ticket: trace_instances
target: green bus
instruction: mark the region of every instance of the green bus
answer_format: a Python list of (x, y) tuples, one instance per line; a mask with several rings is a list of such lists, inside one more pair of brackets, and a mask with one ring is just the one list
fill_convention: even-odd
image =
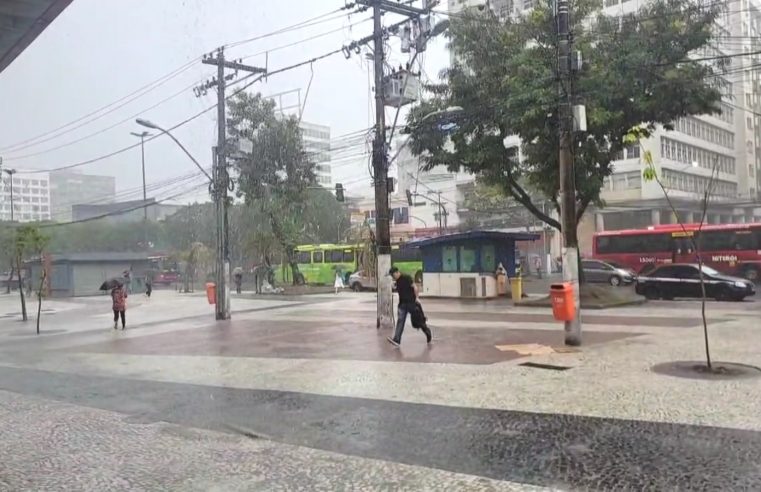
[[(348, 277), (359, 269), (362, 262), (363, 246), (348, 244), (321, 244), (317, 245), (299, 245), (295, 249), (297, 264), (306, 284), (323, 285), (330, 285), (334, 283), (336, 271), (341, 271), (344, 277), (344, 281), (348, 283)], [(422, 261), (419, 249), (406, 247), (402, 244), (394, 244), (392, 248), (392, 264), (402, 272), (410, 275), (418, 282), (422, 281)], [(290, 267), (287, 263), (283, 263), (275, 274), (276, 281), (283, 283), (292, 283), (292, 272)]]

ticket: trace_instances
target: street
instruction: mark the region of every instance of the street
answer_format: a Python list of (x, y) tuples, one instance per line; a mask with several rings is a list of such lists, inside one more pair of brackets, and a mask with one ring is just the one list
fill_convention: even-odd
[[(42, 335), (34, 336), (34, 325), (16, 320), (17, 297), (0, 296), (0, 418), (4, 467), (0, 479), (1, 490), (356, 490), (512, 490), (755, 489), (761, 482), (757, 464), (761, 458), (761, 378), (720, 381), (688, 380), (652, 373), (651, 365), (672, 360), (702, 360), (702, 327), (695, 301), (660, 303), (585, 313), (584, 347), (577, 351), (562, 350), (563, 331), (545, 308), (516, 308), (503, 301), (474, 303), (428, 299), (425, 306), (434, 332), (434, 345), (427, 347), (423, 335), (408, 326), (400, 349), (392, 348), (374, 326), (375, 295), (348, 293), (281, 298), (244, 295), (233, 297), (233, 321), (216, 324), (211, 308), (202, 296), (157, 291), (151, 300), (133, 295), (127, 314), (127, 331), (113, 331), (107, 297), (46, 301)], [(719, 360), (760, 365), (759, 302), (708, 303), (713, 356)]]

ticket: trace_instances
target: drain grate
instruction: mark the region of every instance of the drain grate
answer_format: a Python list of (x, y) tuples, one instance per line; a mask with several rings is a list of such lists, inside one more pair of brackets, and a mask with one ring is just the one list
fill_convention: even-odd
[(519, 364), (521, 366), (551, 370), (560, 371), (564, 371), (572, 368), (569, 366), (564, 366), (548, 364), (537, 363), (531, 362), (526, 362)]

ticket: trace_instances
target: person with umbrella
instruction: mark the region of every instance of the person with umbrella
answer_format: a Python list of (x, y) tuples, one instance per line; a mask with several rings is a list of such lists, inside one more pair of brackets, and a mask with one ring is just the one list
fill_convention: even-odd
[(126, 300), (128, 296), (127, 292), (122, 283), (118, 281), (112, 281), (110, 285), (112, 303), (112, 307), (114, 315), (114, 330), (118, 329), (119, 318), (121, 318), (122, 330), (126, 330)]

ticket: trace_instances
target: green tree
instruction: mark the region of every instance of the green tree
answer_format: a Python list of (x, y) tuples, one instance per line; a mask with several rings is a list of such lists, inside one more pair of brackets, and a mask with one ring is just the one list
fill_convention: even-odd
[[(23, 261), (29, 257), (40, 260), (41, 266), (41, 270), (44, 271), (44, 265), (42, 259), (43, 252), (49, 240), (49, 238), (40, 232), (38, 227), (30, 225), (16, 227), (13, 249), (16, 269), (18, 273), (19, 290), (23, 321), (28, 321), (28, 316), (22, 278), (21, 274)], [(39, 293), (38, 306), (37, 332), (39, 335), (39, 317), (41, 310), (41, 292), (44, 284), (41, 284)], [(42, 278), (43, 283), (45, 279), (43, 273)], [(29, 282), (33, 281), (30, 276)]]
[(228, 125), (230, 133), (235, 139), (244, 139), (252, 143), (252, 150), (237, 161), (239, 195), (244, 197), (247, 204), (257, 209), (267, 217), (271, 231), (281, 247), (293, 272), (294, 282), (298, 282), (300, 277), (293, 248), (307, 235), (307, 225), (304, 220), (307, 207), (309, 186), (315, 186), (315, 165), (305, 151), (298, 119), (294, 117), (275, 117), (275, 103), (257, 94), (240, 93), (229, 102), (228, 109)]
[[(440, 165), (453, 169), (463, 168), (486, 179), (546, 223), (560, 230), (560, 223), (536, 205), (539, 200), (549, 200), (558, 210), (559, 176), (557, 49), (556, 25), (551, 1), (541, 0), (532, 12), (515, 20), (499, 21), (491, 14), (472, 9), (452, 20), (450, 29), (451, 47), (460, 62), (443, 73), (443, 83), (431, 86), (432, 97), (408, 114), (412, 153), (420, 155), (428, 169)], [(603, 180), (612, 173), (611, 162), (624, 147), (623, 138), (632, 127), (639, 126), (647, 137), (661, 124), (669, 129), (674, 120), (688, 115), (718, 112), (721, 94), (717, 76), (722, 64), (688, 60), (688, 55), (708, 46), (720, 5), (696, 6), (688, 0), (658, 0), (641, 8), (635, 15), (608, 17), (601, 15), (601, 1), (579, 0), (571, 3), (571, 28), (576, 49), (583, 53), (584, 65), (573, 81), (575, 101), (586, 106), (587, 131), (573, 133), (575, 182), (577, 187), (577, 224), (590, 203), (601, 205), (600, 192)], [(446, 121), (433, 122), (425, 115), (456, 105), (464, 109)], [(523, 159), (517, 159), (515, 149), (505, 149), (504, 140), (513, 134), (521, 138)]]

